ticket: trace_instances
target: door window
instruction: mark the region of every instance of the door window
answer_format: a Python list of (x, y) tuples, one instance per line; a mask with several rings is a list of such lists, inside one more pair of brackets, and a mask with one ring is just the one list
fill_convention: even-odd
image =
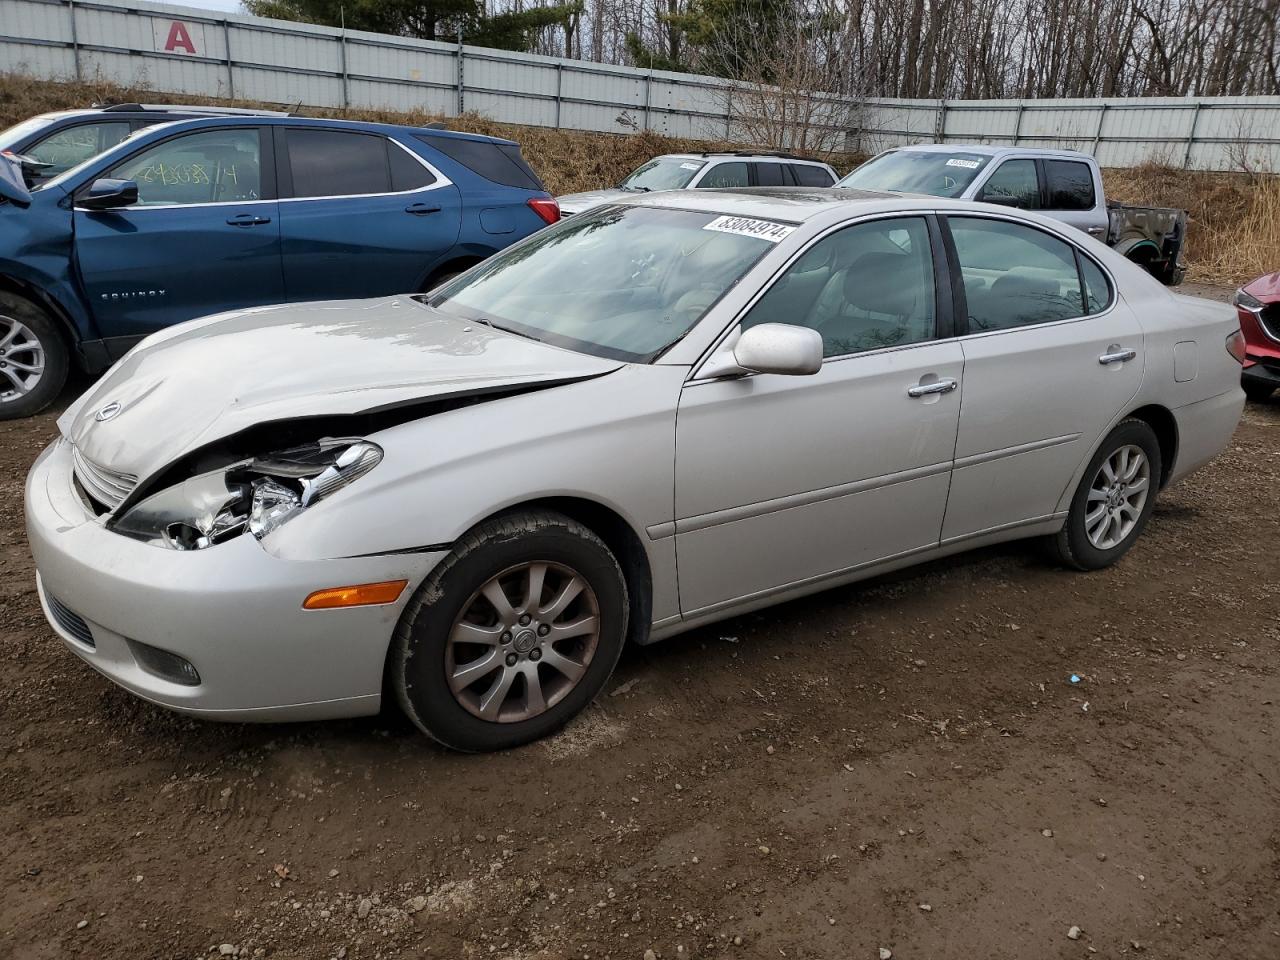
[(816, 165), (804, 164), (791, 164), (791, 170), (799, 186), (814, 187), (831, 187), (834, 182), (832, 175), (824, 168)]
[(781, 163), (764, 162), (755, 164), (757, 180), (757, 185), (763, 187), (787, 185), (784, 176), (783, 166)]
[(1076, 210), (1091, 210), (1096, 206), (1092, 171), (1088, 164), (1074, 161), (1046, 160), (1045, 165), (1049, 200), (1048, 209), (1069, 211)]
[(62, 129), (24, 151), (25, 154), (48, 166), (40, 171), (41, 178), (55, 176), (119, 143), (131, 132), (129, 122), (114, 122), (91, 123)]
[(1029, 159), (1006, 160), (997, 168), (983, 187), (978, 199), (988, 202), (995, 202), (1023, 209), (1040, 209), (1039, 185), (1034, 161)]
[(914, 217), (879, 220), (845, 228), (818, 241), (797, 260), (751, 309), (742, 322), (743, 329), (766, 321), (812, 327), (822, 335), (825, 357), (830, 357), (929, 340), (935, 335), (936, 307), (932, 253), (926, 220)]
[(139, 206), (163, 204), (194, 204), (255, 200), (261, 197), (261, 165), (259, 132), (255, 129), (220, 128), (190, 134), (162, 142), (131, 157), (112, 169), (108, 176), (135, 181), (139, 186)]
[(969, 332), (1008, 329), (1083, 315), (1080, 281), (1073, 246), (1036, 228), (1001, 220), (949, 216), (948, 221), (961, 271), (967, 306)]
[(748, 186), (748, 171), (746, 162), (729, 162), (717, 164), (709, 170), (697, 186), (701, 188), (732, 188)]
[(292, 196), (297, 198), (350, 196), (387, 193), (391, 191), (391, 183), (386, 139), (380, 136), (322, 129), (289, 128), (286, 132), (290, 167), (293, 183)]

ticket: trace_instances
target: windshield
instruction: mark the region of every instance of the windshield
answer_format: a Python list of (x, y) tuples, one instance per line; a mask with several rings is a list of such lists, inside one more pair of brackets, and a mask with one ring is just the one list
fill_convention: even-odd
[(787, 225), (702, 212), (611, 205), (568, 219), (497, 255), (445, 287), (426, 302), (445, 312), (591, 355), (631, 362), (648, 362), (686, 334), (776, 241), (794, 229)]
[(838, 187), (883, 191), (926, 194), (947, 198), (959, 197), (989, 161), (990, 157), (973, 153), (895, 150), (876, 157), (856, 169), (838, 183)]
[(619, 185), (620, 189), (652, 191), (684, 189), (701, 168), (705, 165), (704, 161), (672, 157), (660, 157), (649, 161), (638, 168), (625, 178)]
[(47, 116), (37, 116), (21, 122), (0, 132), (0, 150), (13, 150), (15, 145), (31, 135), (52, 124), (55, 118)]

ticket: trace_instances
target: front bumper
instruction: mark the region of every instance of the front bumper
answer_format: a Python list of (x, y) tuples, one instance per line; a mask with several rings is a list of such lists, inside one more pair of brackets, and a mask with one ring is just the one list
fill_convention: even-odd
[[(84, 506), (71, 482), (70, 446), (59, 440), (40, 455), (27, 478), (25, 500), (28, 537), (37, 568), (37, 582), (45, 618), (70, 650), (117, 684), (148, 701), (179, 711), (208, 718), (240, 721), (321, 719), (374, 713), (379, 710), (386, 653), (397, 619), (417, 586), (445, 554), (425, 553), (290, 562), (273, 556), (249, 534), (206, 550), (181, 553), (112, 533)], [(395, 604), (305, 612), (302, 599), (319, 588), (406, 578), (409, 585)], [(158, 672), (136, 642), (185, 658), (199, 673), (199, 684), (188, 686)]]
[(1246, 359), (1247, 365), (1242, 370), (1242, 381), (1264, 384), (1280, 389), (1280, 356), (1262, 356), (1247, 354)]

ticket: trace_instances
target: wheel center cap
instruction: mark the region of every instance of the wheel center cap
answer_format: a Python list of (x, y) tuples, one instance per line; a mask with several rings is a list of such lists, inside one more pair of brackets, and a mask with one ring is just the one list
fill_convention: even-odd
[(523, 654), (529, 652), (537, 643), (537, 636), (534, 630), (525, 628), (515, 634), (513, 641), (513, 646), (516, 651)]

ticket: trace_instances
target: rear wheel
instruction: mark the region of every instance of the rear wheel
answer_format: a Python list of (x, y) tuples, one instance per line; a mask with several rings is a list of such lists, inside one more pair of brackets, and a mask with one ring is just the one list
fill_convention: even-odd
[(67, 378), (70, 357), (66, 342), (52, 317), (32, 302), (14, 294), (0, 292), (0, 419), (12, 419), (30, 416), (47, 407), (59, 394)]
[(1113, 563), (1129, 550), (1144, 528), (1153, 509), (1162, 468), (1159, 444), (1154, 431), (1144, 420), (1128, 419), (1119, 424), (1103, 442), (1087, 468), (1073, 497), (1068, 517), (1062, 530), (1050, 539), (1049, 545), (1057, 560), (1064, 565), (1082, 570), (1100, 569)]
[(568, 517), (544, 510), (489, 520), (467, 535), (426, 581), (403, 614), (395, 636), (389, 668), (400, 705), (416, 726), (447, 746), (464, 751), (489, 751), (517, 746), (552, 733), (585, 707), (604, 685), (618, 660), (627, 631), (627, 586), (615, 557), (592, 531)]

